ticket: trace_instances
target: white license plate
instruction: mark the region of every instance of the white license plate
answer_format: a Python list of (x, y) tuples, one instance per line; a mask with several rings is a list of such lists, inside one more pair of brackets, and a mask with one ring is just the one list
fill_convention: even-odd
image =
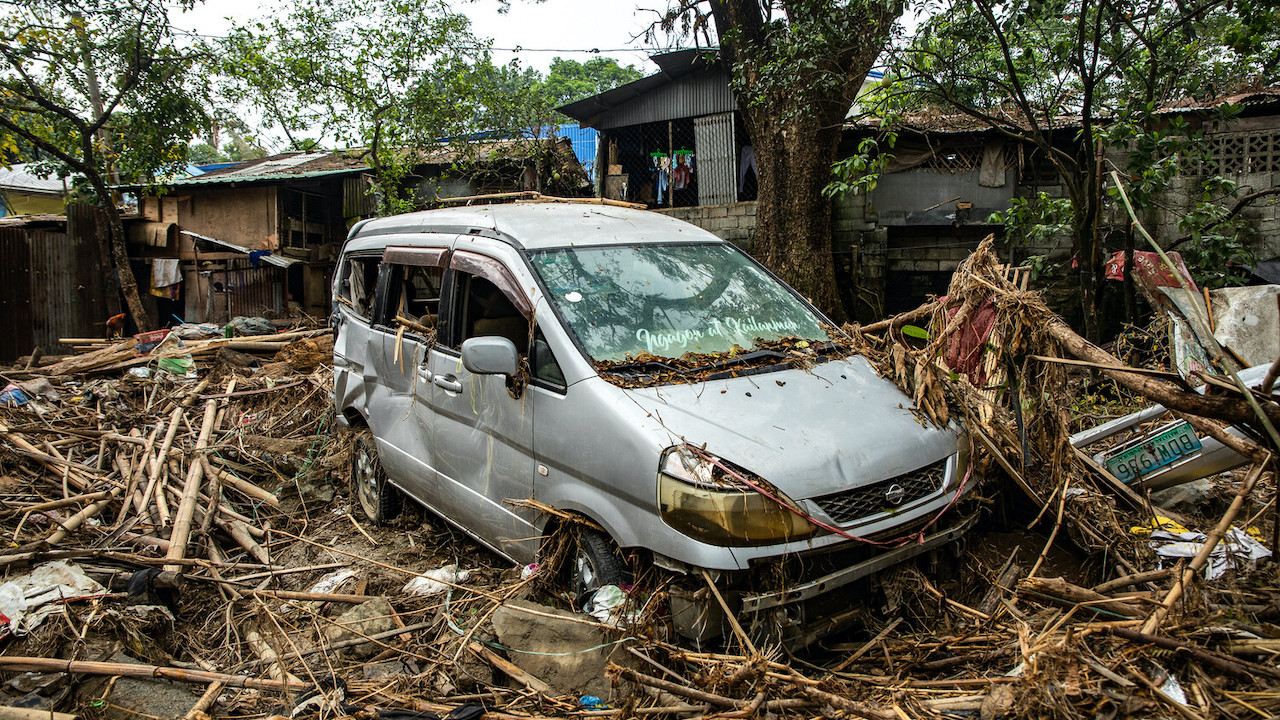
[(1119, 479), (1128, 485), (1179, 459), (1197, 453), (1203, 446), (1192, 428), (1185, 422), (1181, 421), (1161, 429), (1139, 440), (1105, 454), (1105, 466)]

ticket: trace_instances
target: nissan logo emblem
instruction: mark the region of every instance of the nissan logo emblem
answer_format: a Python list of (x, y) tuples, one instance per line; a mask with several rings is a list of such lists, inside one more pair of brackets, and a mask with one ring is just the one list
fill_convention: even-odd
[(906, 495), (906, 491), (904, 487), (898, 484), (894, 483), (887, 488), (884, 493), (885, 500), (890, 504), (896, 506), (902, 503)]

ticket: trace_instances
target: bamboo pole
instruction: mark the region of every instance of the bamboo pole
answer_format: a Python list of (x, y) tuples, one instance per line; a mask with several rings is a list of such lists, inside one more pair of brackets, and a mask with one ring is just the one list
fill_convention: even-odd
[(138, 513), (145, 512), (155, 494), (155, 489), (165, 465), (165, 460), (171, 447), (178, 428), (183, 409), (180, 404), (172, 412), (168, 420), (168, 425), (159, 451), (156, 456), (149, 458), (150, 468), (148, 483), (142, 494), (142, 503), (138, 508)]
[[(166, 559), (179, 560), (184, 558), (190, 534), (196, 503), (204, 474), (204, 463), (194, 460), (190, 463), (181, 498), (174, 521), (174, 526)], [(208, 445), (208, 441), (212, 432), (217, 408), (217, 400), (207, 400), (203, 421), (194, 452), (196, 458), (201, 457)], [(164, 568), (176, 572), (181, 571), (181, 566), (173, 565)]]
[(122, 487), (116, 486), (109, 491), (108, 496), (89, 505), (68, 519), (46, 539), (47, 544), (54, 545), (65, 539), (70, 532), (78, 528), (87, 520), (100, 514), (103, 509), (122, 493)]
[(231, 687), (266, 689), (302, 688), (307, 684), (253, 678), (207, 671), (141, 664), (66, 660), (62, 659), (18, 656), (0, 656), (0, 670), (21, 672), (58, 672), (76, 674), (119, 676), (141, 678), (163, 678), (182, 682), (204, 684), (215, 682), (222, 682)]

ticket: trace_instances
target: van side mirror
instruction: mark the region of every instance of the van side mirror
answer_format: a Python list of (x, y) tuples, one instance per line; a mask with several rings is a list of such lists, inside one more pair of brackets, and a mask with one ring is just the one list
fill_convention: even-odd
[(461, 348), (461, 358), (463, 366), (474, 374), (515, 376), (519, 361), (514, 343), (508, 338), (496, 336), (484, 336), (467, 339), (463, 342)]

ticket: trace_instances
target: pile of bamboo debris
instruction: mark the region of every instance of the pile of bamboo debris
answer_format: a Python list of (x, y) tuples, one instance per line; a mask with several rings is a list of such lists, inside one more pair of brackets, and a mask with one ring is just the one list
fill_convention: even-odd
[[(868, 604), (862, 629), (797, 657), (738, 628), (714, 651), (691, 651), (658, 618), (619, 629), (514, 599), (557, 600), (534, 592), (532, 579), (432, 520), (386, 529), (361, 525), (346, 494), (348, 439), (333, 429), (329, 365), (321, 362), (327, 337), (280, 336), (237, 349), (275, 359), (257, 371), (222, 350), (230, 340), (187, 344), (202, 379), (186, 383), (162, 374), (133, 378), (128, 369), (152, 363), (124, 343), (26, 371), (0, 372), (7, 382), (43, 377), (58, 396), (0, 410), (0, 523), (14, 546), (0, 560), (11, 580), (60, 560), (101, 583), (103, 591), (65, 601), (65, 614), (0, 643), (0, 704), (29, 703), (84, 715), (126, 717), (125, 702), (104, 678), (163, 678), (191, 684), (186, 717), (372, 716), (371, 709), (441, 714), (474, 704), (486, 719), (694, 717), (1028, 718), (1269, 717), (1280, 712), (1279, 593), (1271, 565), (1233, 570), (1217, 581), (1201, 579), (1210, 552), (1232, 525), (1274, 525), (1274, 473), (1265, 429), (1240, 438), (1223, 433), (1224, 424), (1263, 426), (1243, 396), (1220, 388), (1206, 395), (1125, 366), (1075, 336), (1035, 296), (1006, 282), (986, 243), (960, 268), (947, 299), (872, 326), (846, 328), (853, 343), (934, 422), (963, 421), (974, 441), (972, 460), (987, 475), (1010, 478), (1009, 498), (984, 498), (992, 507), (1030, 505), (1029, 515), (994, 511), (946, 579), (916, 567), (899, 567), (880, 578), (879, 595), (855, 598)], [(1067, 443), (1079, 367), (1063, 361), (1072, 355), (1136, 393), (1184, 412), (1202, 433), (1221, 436), (1256, 464), (1217, 482), (1232, 498), (1226, 510), (1208, 518), (1171, 514), (1117, 481)], [(498, 639), (493, 619), (499, 608), (518, 608), (531, 624), (568, 621), (599, 635), (598, 647), (537, 655), (597, 654), (613, 689), (598, 702), (555, 688)], [(1161, 570), (1144, 534), (1156, 515), (1208, 531), (1201, 553)], [(445, 576), (440, 594), (410, 594), (404, 583), (451, 562), (471, 569), (470, 581)], [(953, 353), (972, 316), (992, 316), (990, 337)], [(1264, 417), (1280, 419), (1267, 393), (1256, 399)], [(661, 606), (663, 581), (655, 580), (649, 605)], [(929, 339), (901, 332), (909, 324), (924, 326)]]

